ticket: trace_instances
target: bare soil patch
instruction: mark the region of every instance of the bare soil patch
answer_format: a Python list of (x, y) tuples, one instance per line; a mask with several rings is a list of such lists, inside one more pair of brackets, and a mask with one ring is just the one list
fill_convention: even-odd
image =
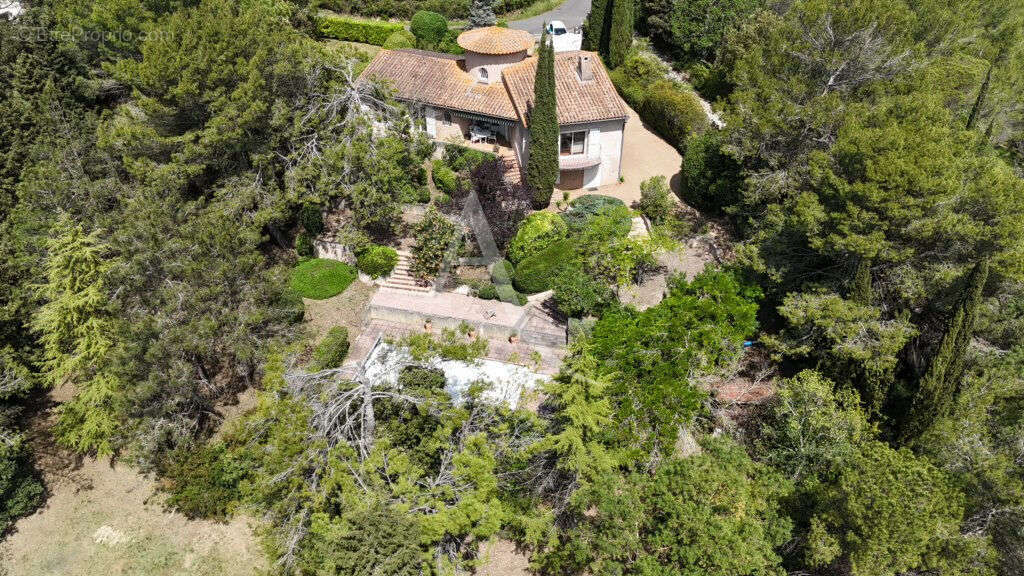
[(305, 317), (309, 328), (313, 333), (314, 340), (320, 340), (332, 327), (343, 326), (349, 330), (349, 342), (354, 342), (358, 337), (364, 323), (367, 307), (372, 296), (377, 290), (377, 286), (357, 280), (350, 285), (345, 291), (338, 295), (324, 300), (304, 300), (306, 310)]

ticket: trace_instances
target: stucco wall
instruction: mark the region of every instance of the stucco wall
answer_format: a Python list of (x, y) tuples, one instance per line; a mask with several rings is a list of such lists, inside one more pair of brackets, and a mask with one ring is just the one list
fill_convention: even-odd
[[(505, 55), (492, 55), (466, 52), (464, 56), (465, 60), (465, 68), (472, 76), (476, 80), (490, 84), (493, 83), (501, 82), (501, 70), (507, 66), (521, 61), (526, 58), (527, 52), (523, 51), (517, 53)], [(488, 76), (486, 80), (480, 78), (480, 69), (487, 69)]]
[(593, 187), (613, 184), (618, 181), (620, 174), (620, 163), (622, 155), (624, 121), (620, 120), (609, 121), (581, 124), (565, 125), (560, 126), (560, 133), (566, 133), (580, 131), (588, 131), (587, 154), (592, 157), (599, 155), (601, 159), (598, 173), (593, 169), (588, 169), (584, 175), (583, 187)]

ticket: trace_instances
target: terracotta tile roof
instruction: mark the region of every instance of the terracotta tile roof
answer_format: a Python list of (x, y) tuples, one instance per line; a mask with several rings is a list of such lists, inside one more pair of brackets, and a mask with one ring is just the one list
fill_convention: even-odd
[[(570, 124), (604, 120), (627, 118), (627, 113), (598, 55), (592, 52), (572, 51), (555, 54), (555, 64), (557, 115), (559, 124)], [(503, 69), (503, 78), (522, 122), (526, 125), (526, 114), (533, 101), (533, 88), (538, 58), (535, 56)], [(594, 78), (585, 82), (580, 81), (578, 73), (578, 63), (580, 55), (589, 55)]]
[[(363, 73), (363, 77), (380, 79), (390, 86), (399, 100), (420, 102), (443, 108), (526, 122), (527, 111), (532, 103), (537, 57), (531, 57), (503, 69), (501, 83), (486, 84), (478, 83), (464, 69), (464, 60), (449, 55), (416, 50), (381, 50)], [(598, 56), (591, 52), (572, 51), (555, 54), (557, 115), (560, 125), (627, 118), (626, 111)], [(580, 55), (590, 55), (594, 79), (581, 83), (577, 72)]]
[(477, 83), (463, 68), (463, 59), (455, 59), (446, 54), (436, 54), (422, 51), (390, 50), (381, 50), (364, 71), (362, 76), (383, 81), (395, 92), (396, 99), (420, 102), (450, 109), (515, 120), (518, 116), (504, 85), (500, 83), (486, 84)]
[(525, 31), (491, 26), (468, 30), (460, 34), (457, 39), (458, 45), (468, 51), (484, 54), (499, 55), (512, 54), (525, 51), (533, 47), (535, 43), (533, 35)]

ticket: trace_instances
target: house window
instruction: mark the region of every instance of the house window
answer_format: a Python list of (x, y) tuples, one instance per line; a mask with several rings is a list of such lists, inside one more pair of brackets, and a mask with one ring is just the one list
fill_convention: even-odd
[(444, 125), (451, 125), (452, 123), (452, 116), (450, 112), (448, 111), (444, 111), (443, 114), (443, 121)]
[(480, 69), (479, 67), (479, 78), (484, 81), (488, 80), (488, 71), (485, 67), (481, 67)]
[(578, 131), (576, 132), (561, 133), (560, 138), (560, 155), (570, 155), (583, 154), (585, 150), (587, 131)]

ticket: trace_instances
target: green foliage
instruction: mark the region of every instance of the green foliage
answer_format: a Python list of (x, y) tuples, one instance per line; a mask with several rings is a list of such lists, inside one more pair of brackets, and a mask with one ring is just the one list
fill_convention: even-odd
[(414, 231), (416, 243), (412, 250), (413, 261), (411, 265), (411, 272), (423, 280), (434, 276), (438, 273), (447, 254), (453, 247), (457, 248), (456, 243), (459, 239), (459, 234), (455, 225), (444, 216), (435, 207), (429, 206), (424, 219), (415, 226)]
[(497, 20), (495, 16), (495, 6), (498, 0), (472, 0), (469, 16), (469, 24), (471, 28), (477, 28), (495, 25)]
[(675, 204), (664, 176), (659, 175), (648, 179), (641, 182), (641, 197), (636, 207), (654, 224), (664, 223), (673, 211)]
[(572, 241), (567, 239), (555, 242), (535, 255), (520, 262), (513, 281), (517, 290), (526, 294), (534, 294), (550, 289), (552, 281), (559, 271), (576, 259), (575, 248)]
[(415, 48), (416, 44), (416, 38), (412, 33), (404, 29), (400, 29), (392, 33), (382, 45), (383, 49), (394, 50)]
[[(453, 19), (463, 19), (469, 15), (470, 5), (470, 0), (407, 0), (400, 2), (395, 2), (391, 0), (325, 0), (320, 4), (336, 12), (344, 14), (356, 14), (367, 17), (408, 20), (417, 12), (421, 10), (432, 10)], [(509, 0), (512, 4), (515, 0)]]
[(418, 47), (428, 49), (435, 49), (445, 37), (448, 32), (448, 23), (444, 16), (436, 12), (422, 10), (417, 12), (412, 16), (409, 27), (410, 32), (416, 37)]
[(520, 225), (515, 236), (508, 246), (506, 256), (513, 262), (521, 262), (543, 250), (553, 243), (565, 238), (569, 229), (562, 217), (557, 214), (549, 212), (536, 212), (529, 215)]
[(496, 285), (511, 285), (515, 277), (515, 269), (511, 262), (501, 259), (496, 262), (491, 266), (490, 273), (491, 281)]
[(371, 245), (359, 254), (357, 260), (357, 266), (360, 271), (374, 278), (378, 278), (390, 274), (397, 264), (399, 259), (397, 251), (391, 247), (378, 245)]
[(0, 429), (3, 439), (0, 443), (0, 534), (5, 534), (17, 519), (34, 511), (43, 501), (44, 487), (32, 471), (30, 453), (22, 436), (10, 434), (7, 430)]
[(726, 207), (734, 205), (740, 198), (742, 179), (738, 163), (723, 151), (720, 132), (712, 130), (691, 134), (686, 141), (681, 171), (681, 186), (682, 198), (689, 204), (702, 211), (714, 214), (722, 214)]
[(459, 189), (458, 175), (443, 161), (439, 159), (433, 161), (432, 176), (435, 187), (440, 191), (450, 196), (457, 194)]
[(304, 231), (297, 233), (294, 241), (294, 246), (297, 255), (301, 258), (311, 258), (315, 256), (315, 248), (311, 237), (307, 232)]
[(956, 536), (963, 509), (963, 497), (951, 484), (948, 477), (927, 461), (904, 450), (896, 451), (879, 442), (870, 442), (850, 459), (835, 481), (822, 489), (813, 533), (827, 538), (811, 541), (807, 556), (818, 567), (848, 563), (853, 576), (886, 576), (929, 566), (944, 540)]
[(651, 53), (639, 51), (634, 51), (627, 55), (622, 65), (610, 71), (610, 78), (623, 99), (635, 110), (639, 112), (643, 110), (643, 103), (649, 92), (650, 87), (658, 83), (664, 82), (669, 70), (661, 61)]
[(305, 204), (300, 208), (299, 215), (299, 223), (307, 234), (312, 237), (317, 237), (323, 232), (324, 226), (322, 207), (312, 204)]
[(699, 0), (684, 2), (660, 2), (656, 0), (640, 0), (641, 18), (654, 44), (676, 61), (687, 63), (705, 61), (712, 62), (720, 43), (727, 32), (764, 4), (763, 0)]
[(321, 36), (340, 40), (382, 46), (386, 43), (392, 35), (405, 30), (402, 24), (391, 22), (346, 18), (334, 15), (322, 15), (317, 17), (317, 29)]
[(623, 201), (613, 197), (593, 194), (585, 194), (573, 200), (570, 204), (570, 209), (562, 215), (570, 230), (574, 234), (580, 233), (590, 226), (595, 216), (602, 215), (613, 215), (616, 221), (616, 227), (620, 230), (622, 235), (627, 234), (631, 226), (631, 217)]
[(616, 427), (612, 433), (616, 444), (636, 461), (652, 453), (671, 454), (681, 425), (688, 423), (699, 410), (705, 393), (689, 382), (695, 375), (711, 373), (735, 361), (740, 356), (742, 343), (752, 335), (757, 326), (756, 318), (758, 289), (741, 284), (730, 272), (708, 268), (690, 283), (681, 277), (673, 278), (669, 285), (669, 294), (660, 304), (642, 312), (627, 308), (609, 310), (603, 314), (593, 331), (592, 350), (611, 380), (608, 393), (614, 399)]
[(495, 155), (489, 152), (478, 150), (455, 144), (447, 143), (444, 147), (443, 161), (452, 170), (459, 173), (470, 172), (485, 162), (498, 159)]
[(552, 283), (555, 304), (562, 313), (569, 317), (581, 317), (595, 314), (604, 306), (614, 301), (614, 296), (608, 283), (595, 279), (580, 269), (569, 266), (559, 272)]
[(684, 90), (669, 82), (660, 82), (649, 88), (640, 111), (641, 116), (654, 130), (661, 137), (681, 151), (685, 150), (685, 145), (690, 134), (705, 132), (708, 126), (708, 119), (696, 95), (691, 91)]
[(350, 346), (347, 328), (338, 326), (331, 328), (314, 350), (312, 363), (315, 370), (325, 370), (337, 368), (341, 366), (347, 356)]
[(424, 573), (425, 561), (418, 545), (423, 536), (420, 527), (403, 512), (380, 505), (372, 508), (360, 508), (344, 519), (330, 517), (326, 514), (319, 514), (313, 518), (306, 546), (303, 550), (298, 564), (303, 573), (332, 574), (359, 576), (374, 576), (381, 574), (400, 576), (418, 576)]
[(533, 207), (538, 210), (548, 207), (559, 172), (558, 155), (559, 137), (554, 66), (554, 48), (545, 31), (542, 35), (539, 51), (534, 86), (533, 106), (528, 113), (529, 139), (529, 154), (525, 171), (526, 181), (531, 190)]
[(437, 338), (427, 333), (421, 333), (410, 335), (399, 341), (400, 345), (408, 348), (413, 358), (418, 361), (424, 361), (439, 357), (444, 359), (466, 361), (472, 361), (486, 354), (488, 349), (488, 341), (479, 337), (470, 340), (456, 330), (445, 328)]
[(338, 261), (318, 258), (305, 261), (299, 264), (291, 271), (290, 287), (304, 298), (319, 300), (327, 299), (343, 292), (358, 276), (355, 268)]
[(613, 0), (592, 0), (591, 7), (583, 24), (583, 30), (582, 49), (597, 52), (603, 57), (607, 55), (612, 19)]
[(633, 43), (634, 23), (634, 17), (633, 10), (634, 0), (610, 0), (612, 4), (610, 27), (608, 37), (608, 45), (606, 60), (609, 66), (614, 69), (622, 65)]
[(190, 518), (203, 518), (219, 520), (226, 520), (240, 497), (239, 483), (250, 474), (244, 463), (236, 459), (236, 454), (228, 450), (224, 442), (211, 442), (200, 446), (183, 446), (166, 454), (161, 472), (168, 481), (167, 489), (170, 494), (166, 504)]

